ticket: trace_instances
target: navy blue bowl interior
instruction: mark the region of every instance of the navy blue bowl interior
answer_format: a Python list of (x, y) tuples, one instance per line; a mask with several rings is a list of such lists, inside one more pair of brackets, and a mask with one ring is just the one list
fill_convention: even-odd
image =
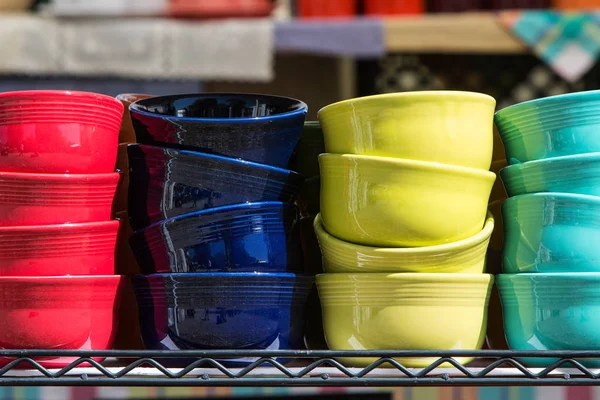
[(142, 337), (147, 348), (161, 350), (186, 349), (262, 349), (277, 350), (303, 348), (304, 316), (307, 301), (313, 282), (313, 277), (291, 274), (209, 273), (205, 274), (171, 274), (137, 275), (132, 279), (139, 309)]
[(130, 106), (131, 110), (181, 118), (223, 120), (228, 121), (235, 119), (250, 119), (281, 116), (287, 114), (304, 111), (308, 107), (304, 103), (298, 100), (286, 97), (269, 95), (234, 93), (208, 93), (204, 94), (194, 94), (159, 96), (137, 101)]
[(141, 268), (144, 273), (167, 272), (301, 272), (303, 268), (303, 259), (299, 229), (299, 217), (297, 207), (290, 203), (274, 202), (261, 202), (226, 206), (183, 215), (156, 223), (142, 230), (134, 232), (130, 240), (131, 247)]
[(255, 94), (206, 93), (155, 97), (138, 101), (130, 106), (130, 113), (138, 142), (143, 144), (160, 145), (205, 152), (243, 159), (284, 168), (288, 167), (292, 153), (301, 134), (307, 110), (306, 104), (298, 100), (285, 97)]
[(239, 203), (269, 201), (294, 202), (304, 179), (295, 172), (252, 162), (209, 154), (145, 145), (132, 144), (127, 147), (130, 172), (129, 197), (129, 216), (134, 230), (142, 229), (153, 223), (169, 218), (201, 210)]

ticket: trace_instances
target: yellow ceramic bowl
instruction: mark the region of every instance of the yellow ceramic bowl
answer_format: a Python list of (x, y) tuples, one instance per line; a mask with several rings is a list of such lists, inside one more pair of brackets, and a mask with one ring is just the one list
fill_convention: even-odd
[(458, 241), (477, 234), (483, 227), (485, 221), (488, 201), (495, 176), (493, 172), (429, 162), (379, 157), (351, 155), (323, 154), (319, 156), (321, 176), (321, 215), (324, 227), (328, 233), (344, 241), (371, 246), (402, 247), (431, 246)]
[(386, 94), (352, 99), (343, 101), (326, 106), (317, 113), (324, 134), (325, 148), (327, 153), (370, 155), (436, 162), (488, 170), (492, 159), (493, 145), (493, 118), (496, 101), (491, 96), (478, 93), (454, 91), (424, 91)]
[[(484, 342), (487, 320), (487, 309), (493, 277), (487, 274), (370, 273), (358, 274), (339, 274), (318, 274), (316, 280), (323, 313), (324, 332), (329, 349), (335, 350), (479, 350)], [(425, 367), (435, 360), (426, 358), (416, 359), (397, 359), (406, 367)], [(364, 366), (376, 360), (365, 358), (346, 358), (341, 360), (347, 366)], [(471, 359), (459, 358), (458, 362), (465, 363)]]
[(320, 215), (315, 218), (314, 227), (320, 246), (323, 258), (323, 269), (329, 273), (384, 272), (465, 273), (483, 273), (487, 248), (492, 233), (494, 229), (494, 218), (489, 212), (483, 229), (475, 235), (460, 241), (442, 245), (412, 248), (387, 248), (362, 246), (340, 240), (327, 233), (323, 227)]

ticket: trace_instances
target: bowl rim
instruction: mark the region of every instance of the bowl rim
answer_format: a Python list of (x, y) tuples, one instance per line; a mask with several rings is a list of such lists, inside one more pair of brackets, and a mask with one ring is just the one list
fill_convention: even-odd
[(396, 165), (396, 166), (417, 168), (421, 170), (426, 170), (435, 171), (442, 170), (457, 174), (468, 175), (480, 178), (496, 179), (496, 174), (490, 170), (486, 170), (436, 162), (416, 160), (397, 158), (365, 155), (349, 154), (323, 153), (319, 155), (319, 162), (321, 159), (354, 160), (371, 161), (371, 162)]
[(561, 192), (534, 192), (532, 193), (525, 193), (509, 197), (503, 201), (502, 205), (502, 209), (512, 207), (514, 203), (532, 198), (554, 198), (576, 200), (583, 203), (595, 203), (600, 207), (600, 197), (592, 195), (584, 194), (571, 193)]
[(349, 252), (358, 252), (371, 254), (375, 252), (390, 256), (397, 255), (415, 256), (420, 255), (429, 255), (439, 253), (447, 253), (452, 251), (461, 250), (472, 248), (490, 238), (495, 226), (495, 219), (492, 213), (488, 210), (483, 228), (476, 234), (470, 237), (454, 242), (431, 246), (417, 247), (379, 247), (367, 246), (344, 241), (328, 233), (325, 229), (322, 222), (321, 213), (317, 214), (314, 220), (313, 225), (317, 238), (323, 237), (333, 243), (335, 247), (343, 248)]
[[(155, 96), (137, 101), (129, 105), (129, 111), (133, 114), (135, 113), (154, 118), (193, 122), (222, 123), (230, 124), (233, 123), (244, 123), (270, 121), (274, 120), (283, 119), (298, 115), (305, 115), (308, 110), (307, 104), (300, 100), (291, 97), (266, 94), (231, 92), (209, 92), (207, 93), (189, 93)], [(171, 98), (204, 97), (218, 97), (220, 96), (259, 97), (268, 98), (283, 99), (297, 103), (298, 108), (294, 110), (269, 116), (234, 118), (212, 118), (190, 117), (180, 117), (152, 112), (140, 108), (144, 102), (153, 100), (154, 101)]]
[(342, 283), (350, 281), (354, 278), (359, 282), (361, 278), (366, 279), (380, 278), (378, 280), (401, 281), (408, 281), (421, 282), (426, 281), (432, 283), (463, 283), (490, 284), (494, 282), (494, 275), (487, 273), (473, 273), (467, 274), (459, 273), (432, 273), (410, 272), (398, 272), (394, 273), (380, 272), (371, 272), (367, 273), (357, 272), (351, 273), (326, 273), (318, 274), (314, 277), (319, 285), (328, 285), (332, 283)]
[(580, 160), (595, 161), (600, 161), (600, 152), (593, 152), (589, 153), (584, 153), (565, 155), (561, 156), (544, 158), (527, 161), (518, 163), (510, 164), (499, 170), (503, 180), (505, 174), (509, 173), (509, 171), (520, 171), (525, 168), (533, 168), (546, 163), (551, 163), (563, 161), (576, 161)]
[(92, 281), (109, 281), (113, 280), (118, 281), (125, 281), (126, 275), (56, 275), (54, 276), (0, 276), (0, 282), (9, 282), (14, 281), (18, 282), (35, 281), (44, 281), (48, 282), (61, 281), (65, 282), (70, 281), (83, 281), (87, 280)]
[(484, 103), (488, 103), (494, 107), (496, 106), (496, 100), (491, 96), (480, 92), (464, 91), (442, 90), (425, 90), (423, 91), (415, 91), (388, 93), (365, 96), (344, 100), (327, 105), (321, 108), (317, 113), (318, 119), (323, 113), (327, 113), (340, 107), (348, 105), (358, 105), (381, 99), (398, 99), (410, 102), (414, 102), (433, 99), (437, 97), (454, 98), (461, 98), (473, 100), (478, 100)]
[[(311, 275), (302, 273), (282, 272), (202, 272), (180, 273), (166, 273), (139, 274), (135, 274), (131, 277), (135, 280), (152, 278), (152, 277), (165, 279), (170, 278), (185, 278), (189, 279), (193, 278), (196, 280), (206, 278), (280, 278), (299, 279), (305, 281), (310, 281), (315, 279), (315, 277)], [(227, 279), (224, 279), (222, 285), (227, 283)]]
[(111, 103), (120, 108), (121, 112), (123, 111), (124, 107), (122, 103), (114, 97), (100, 93), (72, 90), (39, 90), (35, 89), (33, 90), (24, 90), (0, 92), (0, 100), (5, 99), (9, 99), (13, 97), (30, 97), (36, 99), (55, 96), (69, 97), (74, 98), (79, 98), (100, 99), (109, 103)]
[(293, 209), (297, 210), (297, 206), (293, 203), (278, 201), (263, 201), (261, 202), (251, 202), (239, 203), (210, 208), (192, 212), (164, 219), (151, 224), (144, 228), (135, 231), (132, 236), (136, 234), (141, 233), (151, 228), (161, 227), (163, 225), (170, 222), (183, 220), (194, 217), (214, 214), (226, 211), (242, 209), (255, 209), (260, 210), (268, 207), (263, 207), (261, 206), (276, 207), (282, 209)]
[[(504, 114), (510, 114), (515, 111), (525, 111), (530, 106), (541, 106), (550, 105), (554, 103), (573, 102), (580, 102), (592, 100), (591, 98), (587, 100), (587, 97), (595, 97), (594, 100), (600, 100), (600, 90), (587, 90), (550, 96), (530, 100), (511, 105), (502, 109), (497, 111), (494, 116), (498, 116), (501, 118), (508, 118)], [(524, 108), (524, 110), (519, 109)]]
[(502, 286), (502, 281), (511, 281), (515, 279), (521, 280), (524, 279), (531, 280), (535, 278), (541, 279), (562, 278), (568, 278), (572, 280), (585, 280), (589, 281), (589, 278), (594, 278), (600, 282), (600, 272), (522, 272), (518, 273), (503, 273), (496, 276), (499, 286)]
[(20, 172), (0, 172), (0, 179), (4, 178), (17, 180), (32, 181), (59, 182), (59, 183), (68, 182), (93, 183), (109, 183), (118, 182), (121, 176), (121, 172), (100, 173), (90, 174), (81, 174), (59, 173), (52, 174), (48, 173)]
[(73, 223), (55, 224), (41, 225), (34, 225), (26, 226), (22, 225), (16, 226), (0, 226), (0, 234), (19, 233), (29, 233), (33, 231), (38, 232), (59, 233), (70, 233), (82, 231), (86, 232), (94, 230), (101, 231), (109, 230), (113, 228), (117, 231), (121, 221), (117, 219), (106, 221), (87, 222)]
[[(129, 143), (126, 148), (149, 148), (153, 150), (165, 152), (166, 151), (173, 151), (180, 154), (203, 158), (220, 160), (228, 163), (249, 166), (254, 168), (267, 170), (276, 172), (281, 174), (303, 177), (302, 175), (295, 171), (282, 168), (239, 158), (230, 157), (197, 151), (187, 150), (182, 150), (173, 148), (169, 148), (138, 143)], [(145, 159), (148, 157), (130, 157), (133, 159)]]

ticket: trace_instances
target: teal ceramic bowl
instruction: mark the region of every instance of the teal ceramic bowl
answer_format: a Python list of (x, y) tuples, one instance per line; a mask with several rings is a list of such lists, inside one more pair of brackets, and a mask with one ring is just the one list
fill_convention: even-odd
[[(500, 170), (500, 174), (508, 196), (515, 196), (528, 193), (545, 192), (557, 192), (600, 196), (600, 153), (592, 153), (569, 156), (558, 157), (512, 165)], [(600, 138), (600, 129), (598, 134)]]
[(600, 152), (600, 91), (587, 91), (538, 99), (521, 103), (502, 109), (496, 113), (494, 119), (505, 148), (507, 161), (511, 164), (555, 157), (594, 152)]
[[(499, 274), (496, 281), (499, 289), (503, 309), (505, 333), (510, 349), (523, 351), (536, 350), (600, 350), (600, 273), (571, 273), (535, 274)], [(544, 367), (557, 360), (549, 358), (529, 358), (521, 360), (526, 364), (533, 367)], [(585, 366), (596, 368), (600, 367), (600, 359), (581, 360)]]
[(534, 193), (509, 198), (503, 203), (502, 212), (505, 234), (503, 256), (503, 269), (505, 273), (534, 272), (600, 272), (600, 197), (559, 193)]

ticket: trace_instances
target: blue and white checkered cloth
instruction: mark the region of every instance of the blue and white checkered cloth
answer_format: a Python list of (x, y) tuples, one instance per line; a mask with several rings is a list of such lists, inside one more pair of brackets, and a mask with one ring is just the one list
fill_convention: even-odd
[(594, 66), (600, 55), (600, 12), (588, 12), (584, 13), (544, 11), (525, 11), (521, 12), (506, 12), (501, 14), (501, 21), (519, 38), (532, 49), (533, 53), (545, 62), (560, 76), (568, 82), (573, 82), (577, 81)]

